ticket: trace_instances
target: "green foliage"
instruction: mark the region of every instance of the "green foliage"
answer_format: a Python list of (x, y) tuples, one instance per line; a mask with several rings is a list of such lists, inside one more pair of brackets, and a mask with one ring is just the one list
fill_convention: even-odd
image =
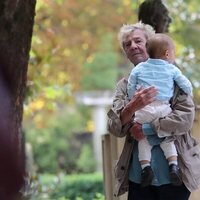
[(173, 21), (170, 28), (172, 37), (175, 41), (177, 48), (177, 62), (179, 66), (183, 72), (191, 81), (193, 85), (194, 89), (194, 97), (197, 104), (200, 104), (200, 78), (199, 80), (200, 73), (199, 69), (200, 59), (199, 61), (200, 54), (200, 50), (198, 41), (199, 39), (200, 22), (199, 17), (200, 8), (199, 6), (199, 1), (185, 0), (176, 1), (170, 0), (168, 3), (168, 7), (171, 8), (170, 11)]
[[(64, 195), (68, 198), (72, 200), (75, 200), (77, 197), (89, 200), (95, 198), (97, 192), (99, 192), (103, 193), (103, 187), (102, 178), (99, 176), (91, 175), (93, 176), (88, 176), (88, 177), (84, 175), (77, 175), (65, 180), (63, 180), (63, 182), (58, 189), (60, 189), (60, 191), (58, 194), (57, 192), (52, 195), (53, 198), (56, 198), (63, 194), (64, 197)], [(66, 193), (67, 190), (67, 195)]]
[(80, 174), (69, 176), (65, 176), (62, 174), (55, 176), (46, 174), (40, 175), (38, 179), (34, 181), (35, 183), (33, 187), (32, 188), (32, 198), (30, 199), (37, 200), (47, 199), (50, 200), (103, 200), (105, 199), (103, 193), (103, 183), (102, 174), (96, 173), (92, 174)]
[(89, 144), (84, 144), (82, 147), (80, 155), (77, 161), (77, 165), (81, 172), (86, 173), (87, 173), (91, 172), (95, 170), (95, 159), (93, 158), (94, 156), (92, 151), (91, 146), (87, 145)]
[[(42, 128), (37, 128), (30, 123), (25, 126), (25, 130), (27, 137), (27, 141), (32, 144), (32, 146), (36, 170), (41, 173), (46, 172), (51, 173), (55, 173), (61, 170), (69, 173), (82, 171), (83, 172), (90, 172), (94, 171), (94, 158), (93, 158), (91, 141), (87, 139), (87, 138), (91, 138), (92, 135), (88, 134), (83, 135), (81, 140), (77, 138), (77, 133), (81, 134), (83, 131), (87, 131), (85, 127), (88, 120), (87, 118), (84, 118), (82, 112), (86, 112), (84, 108), (79, 108), (81, 109), (70, 107), (61, 107), (56, 115), (50, 115), (47, 124)], [(87, 162), (88, 166), (87, 167), (80, 164), (77, 165), (77, 161), (80, 157), (81, 162)], [(84, 137), (88, 140), (85, 141), (86, 146), (83, 146), (82, 150), (82, 144)], [(89, 156), (89, 159), (86, 157)]]
[[(56, 84), (60, 86), (64, 84), (70, 84), (72, 92), (80, 88), (80, 84), (82, 67), (84, 65), (85, 61), (99, 50), (97, 47), (101, 44), (101, 39), (105, 33), (109, 33), (115, 36), (120, 24), (126, 23), (130, 19), (135, 20), (135, 15), (133, 15), (133, 9), (130, 0), (123, 2), (116, 2), (115, 0), (109, 1), (103, 1), (99, 0), (95, 1), (85, 0), (70, 0), (66, 1), (62, 0), (41, 0), (37, 2), (36, 9), (36, 14), (30, 59), (29, 72), (29, 80), (34, 80), (34, 85), (37, 80), (42, 86), (52, 85)], [(118, 46), (114, 39), (112, 46), (114, 52), (117, 53)], [(48, 77), (47, 79), (43, 77)]]
[(98, 49), (87, 61), (83, 66), (83, 74), (81, 84), (83, 90), (109, 90), (107, 89), (113, 90), (115, 86), (118, 75), (118, 69), (117, 65), (118, 59), (118, 55), (114, 50), (112, 45), (113, 41), (113, 37), (112, 34), (107, 34), (102, 37), (102, 39), (100, 45)]

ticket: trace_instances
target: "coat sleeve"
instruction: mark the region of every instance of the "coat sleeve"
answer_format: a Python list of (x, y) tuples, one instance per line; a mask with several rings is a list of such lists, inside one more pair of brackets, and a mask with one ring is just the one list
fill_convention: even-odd
[(151, 124), (154, 129), (157, 133), (159, 137), (163, 137), (177, 135), (181, 135), (187, 133), (192, 127), (195, 115), (195, 108), (193, 100), (191, 96), (186, 94), (181, 90), (177, 87), (176, 87), (173, 99), (172, 100), (172, 112), (167, 116), (163, 118), (155, 119)]
[(108, 131), (112, 134), (118, 137), (123, 137), (127, 134), (128, 130), (132, 125), (133, 124), (129, 123), (123, 126), (122, 125), (120, 118), (120, 114), (121, 112), (128, 102), (127, 91), (127, 80), (125, 79), (123, 79), (119, 81), (117, 85), (113, 100), (113, 104), (107, 115), (108, 115), (108, 121), (107, 125), (108, 127)]

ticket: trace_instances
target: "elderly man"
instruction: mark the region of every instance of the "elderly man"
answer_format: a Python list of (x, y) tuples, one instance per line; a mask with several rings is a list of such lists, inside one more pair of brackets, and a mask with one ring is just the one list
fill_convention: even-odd
[[(126, 137), (125, 143), (122, 152), (115, 168), (116, 182), (116, 188), (115, 195), (118, 196), (128, 191), (128, 200), (188, 200), (190, 195), (190, 191), (197, 189), (200, 184), (200, 172), (196, 166), (200, 166), (200, 152), (197, 143), (190, 135), (190, 131), (194, 118), (194, 106), (192, 98), (184, 93), (177, 87), (175, 89), (174, 95), (171, 101), (172, 111), (167, 117), (154, 120), (151, 124), (147, 124), (141, 125), (133, 123), (134, 113), (138, 110), (149, 104), (155, 100), (156, 90), (153, 86), (145, 89), (143, 88), (136, 92), (132, 99), (128, 102), (126, 87), (127, 89), (127, 79), (124, 78), (118, 82), (116, 89), (115, 96), (113, 100), (113, 106), (108, 113), (108, 128), (111, 133), (117, 137)], [(150, 186), (143, 188), (141, 186), (141, 168), (138, 159), (138, 150), (137, 141), (146, 136), (148, 140), (155, 144), (160, 141), (157, 135), (157, 131), (164, 136), (173, 136), (175, 139), (175, 144), (177, 149), (179, 164), (182, 174), (183, 184), (180, 186), (175, 186), (171, 184), (169, 174), (168, 164), (159, 145), (155, 145), (152, 150), (152, 157), (151, 164), (154, 174), (154, 178)], [(148, 59), (148, 55), (146, 51), (146, 41), (154, 32), (151, 26), (140, 23), (138, 23), (131, 25), (125, 25), (120, 28), (119, 37), (120, 44), (129, 60), (135, 65)]]

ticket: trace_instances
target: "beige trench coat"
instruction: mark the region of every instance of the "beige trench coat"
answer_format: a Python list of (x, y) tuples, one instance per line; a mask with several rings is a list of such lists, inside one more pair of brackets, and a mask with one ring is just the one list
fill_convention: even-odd
[[(151, 123), (152, 127), (158, 134), (158, 136), (164, 137), (173, 135), (175, 138), (175, 144), (177, 149), (179, 166), (182, 173), (182, 179), (186, 187), (191, 191), (192, 191), (198, 188), (200, 184), (200, 149), (198, 144), (196, 140), (191, 136), (190, 131), (192, 127), (195, 112), (194, 104), (192, 98), (183, 93), (177, 86), (175, 89), (174, 96), (171, 101), (172, 107), (172, 113), (164, 119), (157, 119)], [(108, 128), (109, 132), (117, 137), (122, 137), (126, 136), (125, 143), (122, 152), (116, 165), (114, 170), (115, 172), (115, 191), (114, 195), (117, 196), (124, 194), (128, 189), (128, 174), (130, 162), (131, 157), (134, 143), (134, 139), (128, 134), (128, 130), (132, 124), (128, 124), (122, 128), (121, 122), (119, 116), (121, 111), (125, 106), (128, 103), (126, 87), (127, 85), (127, 81), (125, 78), (118, 82), (115, 95), (113, 102), (113, 106), (108, 113)]]

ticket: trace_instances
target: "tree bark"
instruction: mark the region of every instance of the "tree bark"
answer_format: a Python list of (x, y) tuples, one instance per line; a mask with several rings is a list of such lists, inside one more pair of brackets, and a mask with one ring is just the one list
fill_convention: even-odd
[(36, 0), (1, 0), (0, 3), (0, 164), (0, 199), (9, 200), (17, 199), (20, 188), (24, 185), (25, 167), (25, 157), (23, 149), (22, 134), (23, 103), (26, 87), (27, 72), (30, 48), (34, 21)]

